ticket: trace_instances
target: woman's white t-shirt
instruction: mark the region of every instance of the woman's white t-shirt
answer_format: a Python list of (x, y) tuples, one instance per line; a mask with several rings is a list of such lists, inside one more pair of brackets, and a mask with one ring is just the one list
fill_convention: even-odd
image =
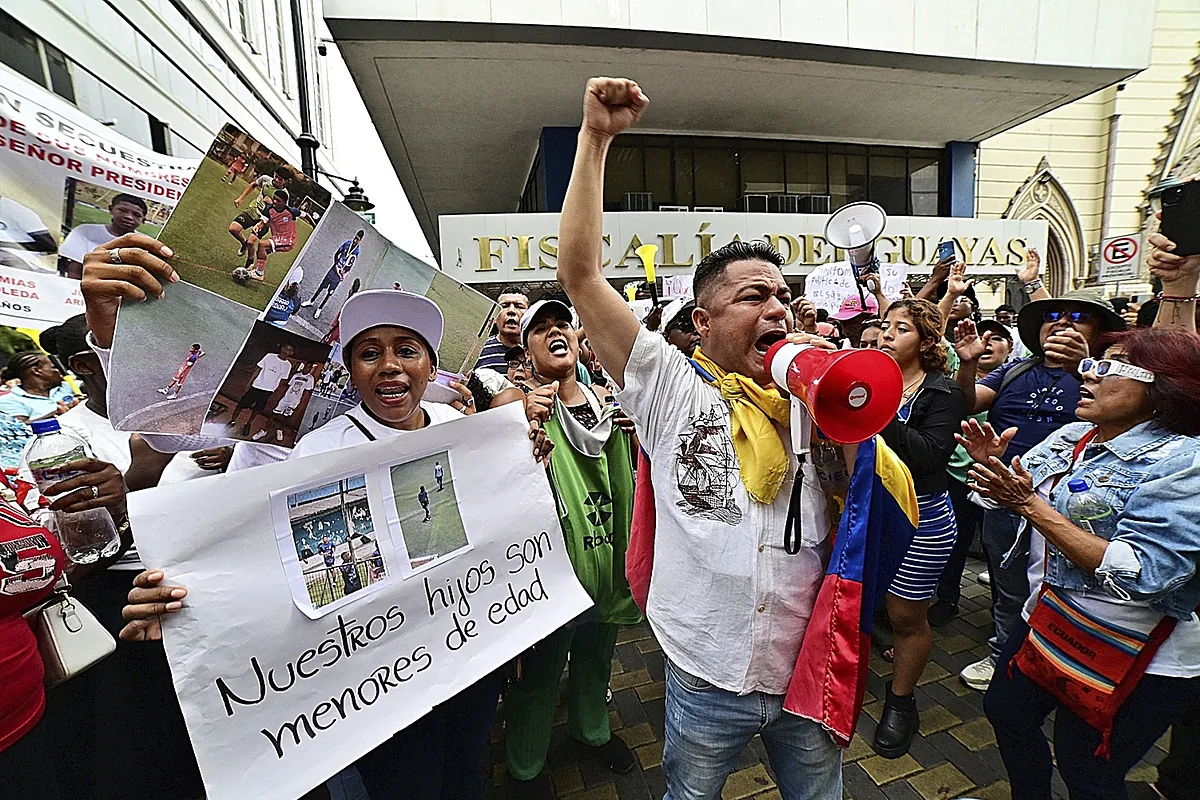
[[(288, 456), (288, 460), (318, 453), (330, 452), (363, 443), (371, 440), (353, 423), (356, 419), (376, 440), (407, 432), (389, 427), (375, 420), (361, 403), (353, 409), (331, 420), (320, 428), (310, 432), (299, 441)], [(430, 426), (460, 418), (462, 414), (448, 405), (421, 401), (420, 406), (428, 416)]]

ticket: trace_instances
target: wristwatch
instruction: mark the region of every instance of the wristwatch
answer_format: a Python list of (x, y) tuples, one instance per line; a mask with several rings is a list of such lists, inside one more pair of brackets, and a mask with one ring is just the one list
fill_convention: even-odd
[(1044, 284), (1041, 278), (1037, 278), (1024, 284), (1024, 289), (1027, 294), (1031, 294), (1044, 287)]

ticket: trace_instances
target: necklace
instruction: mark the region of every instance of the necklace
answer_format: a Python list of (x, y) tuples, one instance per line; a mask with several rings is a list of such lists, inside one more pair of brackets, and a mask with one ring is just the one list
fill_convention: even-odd
[(906, 400), (910, 399), (923, 382), (926, 376), (923, 374), (909, 384), (904, 387), (902, 393), (902, 398)]

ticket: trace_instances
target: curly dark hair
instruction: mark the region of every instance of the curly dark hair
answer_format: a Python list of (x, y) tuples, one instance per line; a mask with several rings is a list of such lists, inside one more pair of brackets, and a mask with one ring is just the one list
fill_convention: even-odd
[(892, 303), (887, 309), (884, 319), (895, 310), (904, 311), (912, 321), (920, 337), (920, 364), (927, 373), (949, 374), (948, 351), (943, 334), (945, 323), (937, 306), (928, 300), (913, 298), (905, 298)]

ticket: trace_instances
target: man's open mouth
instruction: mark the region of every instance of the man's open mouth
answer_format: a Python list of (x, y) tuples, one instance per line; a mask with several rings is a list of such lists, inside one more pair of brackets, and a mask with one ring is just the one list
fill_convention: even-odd
[(566, 355), (569, 351), (569, 347), (565, 339), (556, 339), (548, 343), (548, 350), (551, 355)]
[(755, 349), (759, 352), (765, 355), (771, 346), (782, 340), (786, 337), (786, 331), (782, 330), (778, 330), (762, 334), (755, 342)]

